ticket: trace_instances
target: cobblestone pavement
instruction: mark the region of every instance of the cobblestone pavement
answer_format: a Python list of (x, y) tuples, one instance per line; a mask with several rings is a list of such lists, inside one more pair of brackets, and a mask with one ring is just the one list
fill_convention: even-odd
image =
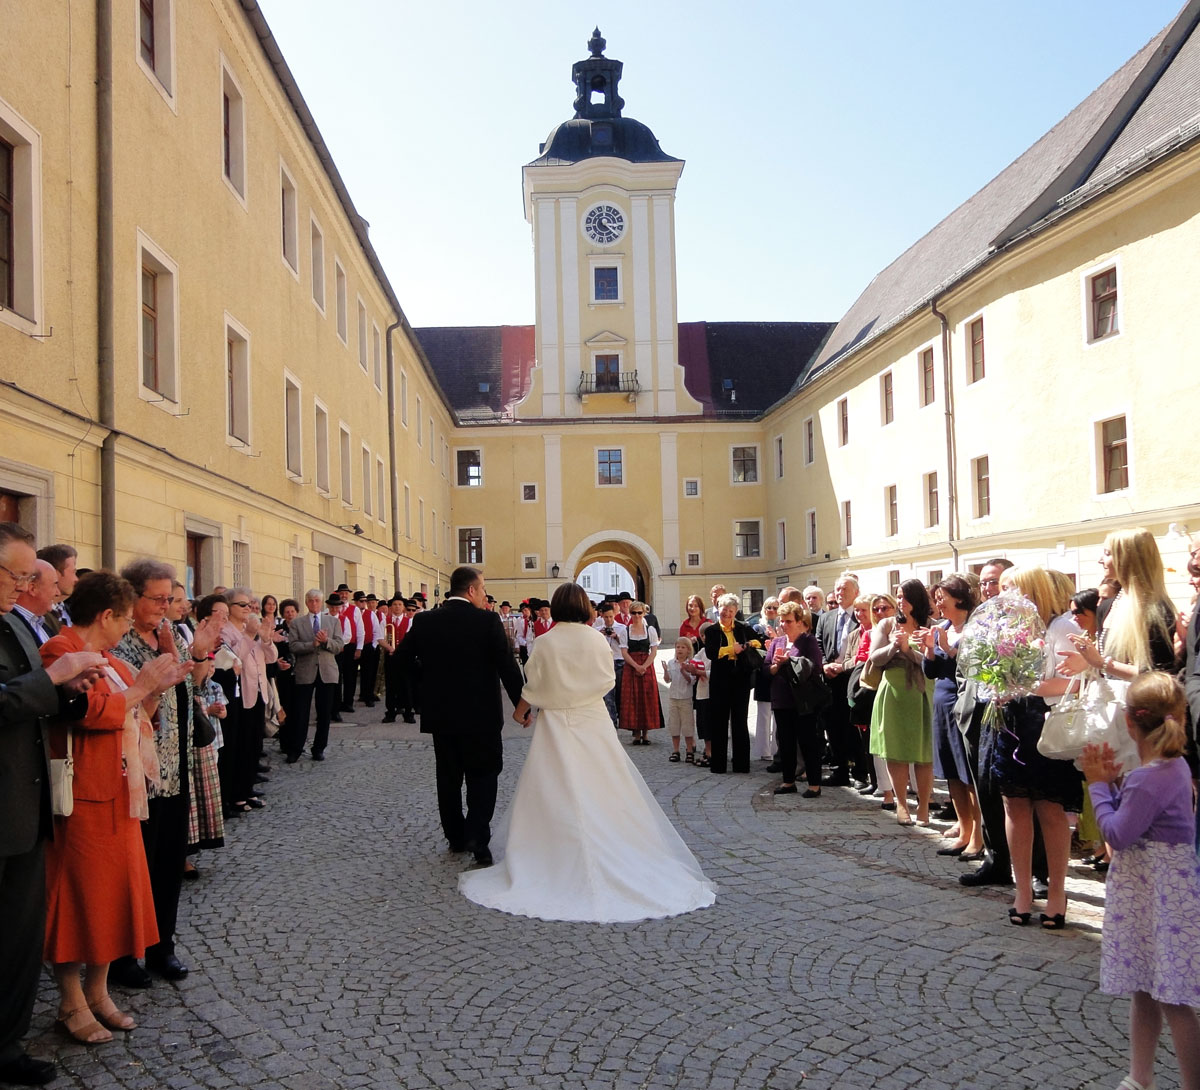
[[(413, 728), (377, 725), (378, 712), (361, 710), (335, 730), (324, 764), (275, 765), (264, 810), (236, 820), (226, 849), (201, 856), (202, 879), (185, 887), (180, 926), (180, 954), (194, 969), (185, 982), (117, 996), (140, 1020), (140, 1029), (92, 1050), (52, 1035), (53, 989), (47, 978), (36, 1015), (31, 1051), (60, 1061), (59, 1086), (332, 1090), (336, 1088), (475, 1090), (542, 1087), (756, 1090), (1101, 1088), (1114, 1087), (1126, 1069), (1127, 1005), (1097, 992), (1102, 885), (1074, 869), (1069, 930), (1057, 934), (1009, 926), (1005, 891), (965, 891), (955, 881), (965, 865), (935, 854), (936, 830), (902, 829), (854, 790), (827, 788), (821, 801), (770, 795), (777, 780), (763, 771), (723, 776), (667, 761), (668, 738), (628, 751), (720, 892), (715, 907), (683, 917), (631, 925), (550, 924), (482, 909), (457, 894), (456, 877), (470, 857), (448, 854), (437, 825), (431, 744)], [(500, 806), (511, 796), (529, 739), (515, 728), (508, 733)], [(1159, 1087), (1177, 1087), (1174, 1060), (1164, 1056)]]

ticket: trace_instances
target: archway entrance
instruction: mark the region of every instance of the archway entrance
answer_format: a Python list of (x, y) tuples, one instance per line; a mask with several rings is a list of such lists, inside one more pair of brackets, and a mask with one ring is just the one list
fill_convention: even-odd
[(639, 557), (628, 555), (627, 550), (601, 549), (589, 550), (581, 559), (576, 571), (575, 580), (580, 583), (594, 600), (628, 591), (636, 600), (645, 600), (648, 582), (643, 560)]
[[(597, 563), (615, 565), (623, 584), (616, 590), (627, 589), (640, 600), (649, 604), (663, 623), (678, 614), (678, 582), (666, 572), (661, 558), (649, 542), (631, 533), (620, 530), (608, 530), (591, 535), (574, 545), (563, 564), (563, 578), (577, 579), (590, 564)], [(612, 588), (589, 588), (594, 598), (612, 592)]]

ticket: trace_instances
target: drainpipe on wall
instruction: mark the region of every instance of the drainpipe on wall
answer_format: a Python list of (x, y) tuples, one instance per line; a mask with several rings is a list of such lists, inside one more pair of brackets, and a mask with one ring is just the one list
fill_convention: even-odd
[(97, 359), (99, 416), (106, 433), (101, 446), (100, 475), (101, 563), (105, 569), (116, 569), (116, 512), (114, 306), (113, 190), (112, 21), (111, 0), (96, 0), (97, 170)]
[(952, 570), (957, 571), (959, 567), (959, 552), (957, 547), (958, 529), (958, 500), (957, 467), (954, 421), (950, 325), (946, 316), (938, 310), (936, 296), (931, 302), (931, 312), (940, 321), (943, 364), (944, 409), (947, 476), (947, 542), (952, 554)]
[(395, 401), (394, 352), (392, 335), (403, 323), (403, 318), (399, 318), (388, 326), (385, 332), (387, 371), (388, 436), (391, 474), (390, 493), (393, 563), (394, 570), (393, 587), (393, 594), (400, 593), (401, 569), (399, 554), (399, 495), (398, 468), (396, 462)]

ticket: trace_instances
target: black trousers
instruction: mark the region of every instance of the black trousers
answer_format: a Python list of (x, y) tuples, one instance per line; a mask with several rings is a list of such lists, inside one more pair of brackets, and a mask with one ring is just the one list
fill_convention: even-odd
[(152, 962), (173, 953), (180, 893), (187, 847), (188, 796), (186, 786), (179, 794), (169, 797), (152, 798), (148, 802), (149, 818), (142, 823), (142, 832), (159, 934), (159, 942), (146, 950), (146, 958)]
[(265, 703), (261, 695), (252, 708), (239, 707), (239, 748), (237, 756), (238, 767), (236, 784), (238, 793), (236, 801), (242, 801), (255, 794), (254, 782), (257, 777), (258, 762), (262, 755), (265, 723)]
[(750, 678), (736, 672), (736, 667), (724, 667), (732, 676), (718, 680), (715, 673), (710, 685), (708, 728), (711, 742), (710, 772), (726, 773), (727, 749), (732, 739), (730, 766), (733, 772), (750, 772), (750, 748), (747, 719), (750, 694)]
[(363, 647), (359, 665), (360, 682), (359, 693), (360, 702), (367, 706), (375, 705), (375, 687), (380, 656), (379, 650), (377, 646), (372, 645)]
[(816, 714), (801, 715), (793, 708), (772, 708), (775, 716), (778, 756), (783, 783), (794, 783), (796, 778), (797, 748), (803, 758), (807, 780), (810, 787), (821, 787), (821, 773), (822, 737)]
[(45, 875), (43, 842), (39, 839), (34, 848), (18, 855), (0, 856), (0, 963), (0, 980), (5, 984), (0, 990), (0, 1063), (10, 1062), (23, 1053), (21, 1041), (29, 1028), (42, 968), (42, 953), (45, 937)]
[[(495, 811), (498, 776), (502, 769), (503, 753), (500, 733), (498, 729), (492, 736), (481, 738), (477, 735), (464, 735), (437, 730), (433, 735), (436, 766), (436, 778), (439, 812), (444, 833), (451, 846), (470, 846), (476, 849), (486, 847), (490, 841), (490, 823)], [(462, 790), (466, 786), (466, 813), (464, 817)]]
[(967, 745), (968, 767), (974, 778), (974, 784), (981, 811), (983, 822), (984, 841), (993, 865), (1006, 875), (1011, 875), (1011, 863), (1005, 828), (1003, 801), (1000, 791), (991, 774), (991, 734), (981, 738), (981, 720), (985, 704), (977, 702), (965, 740)]
[(848, 774), (852, 767), (857, 777), (865, 780), (865, 752), (861, 744), (860, 734), (851, 721), (851, 710), (847, 701), (849, 674), (844, 672), (826, 680), (833, 698), (823, 714), (824, 729), (828, 739), (832, 762), (839, 776)]
[(385, 693), (386, 711), (389, 716), (408, 715), (413, 711), (414, 703), (409, 675), (408, 671), (401, 665), (398, 655), (394, 653), (383, 657), (382, 664), (385, 674)]
[(316, 727), (311, 752), (315, 755), (323, 753), (327, 745), (334, 702), (340, 695), (339, 685), (335, 682), (329, 683), (323, 681), (318, 677), (312, 684), (295, 684), (293, 701), (295, 709), (284, 750), (290, 756), (299, 756), (307, 743), (310, 713), (314, 700), (316, 705)]
[(355, 656), (357, 649), (352, 646), (346, 646), (337, 656), (341, 682), (341, 706), (343, 710), (353, 710), (354, 698), (359, 662)]

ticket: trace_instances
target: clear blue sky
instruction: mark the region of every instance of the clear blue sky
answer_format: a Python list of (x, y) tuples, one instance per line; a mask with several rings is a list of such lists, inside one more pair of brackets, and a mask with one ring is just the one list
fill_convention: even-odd
[(679, 320), (837, 320), (875, 274), (1048, 130), (1174, 17), (1182, 0), (1027, 0), (935, 2), (886, 0), (701, 2), (524, 0), (515, 4), (365, 0), (259, 0), (371, 235), (407, 316), (414, 325), (524, 324), (533, 322), (533, 250), (521, 203), (521, 170), (555, 124), (572, 116), (571, 64), (583, 56), (595, 21), (608, 41), (607, 56), (624, 61), (624, 113), (650, 126), (666, 152), (686, 161), (676, 204)]

